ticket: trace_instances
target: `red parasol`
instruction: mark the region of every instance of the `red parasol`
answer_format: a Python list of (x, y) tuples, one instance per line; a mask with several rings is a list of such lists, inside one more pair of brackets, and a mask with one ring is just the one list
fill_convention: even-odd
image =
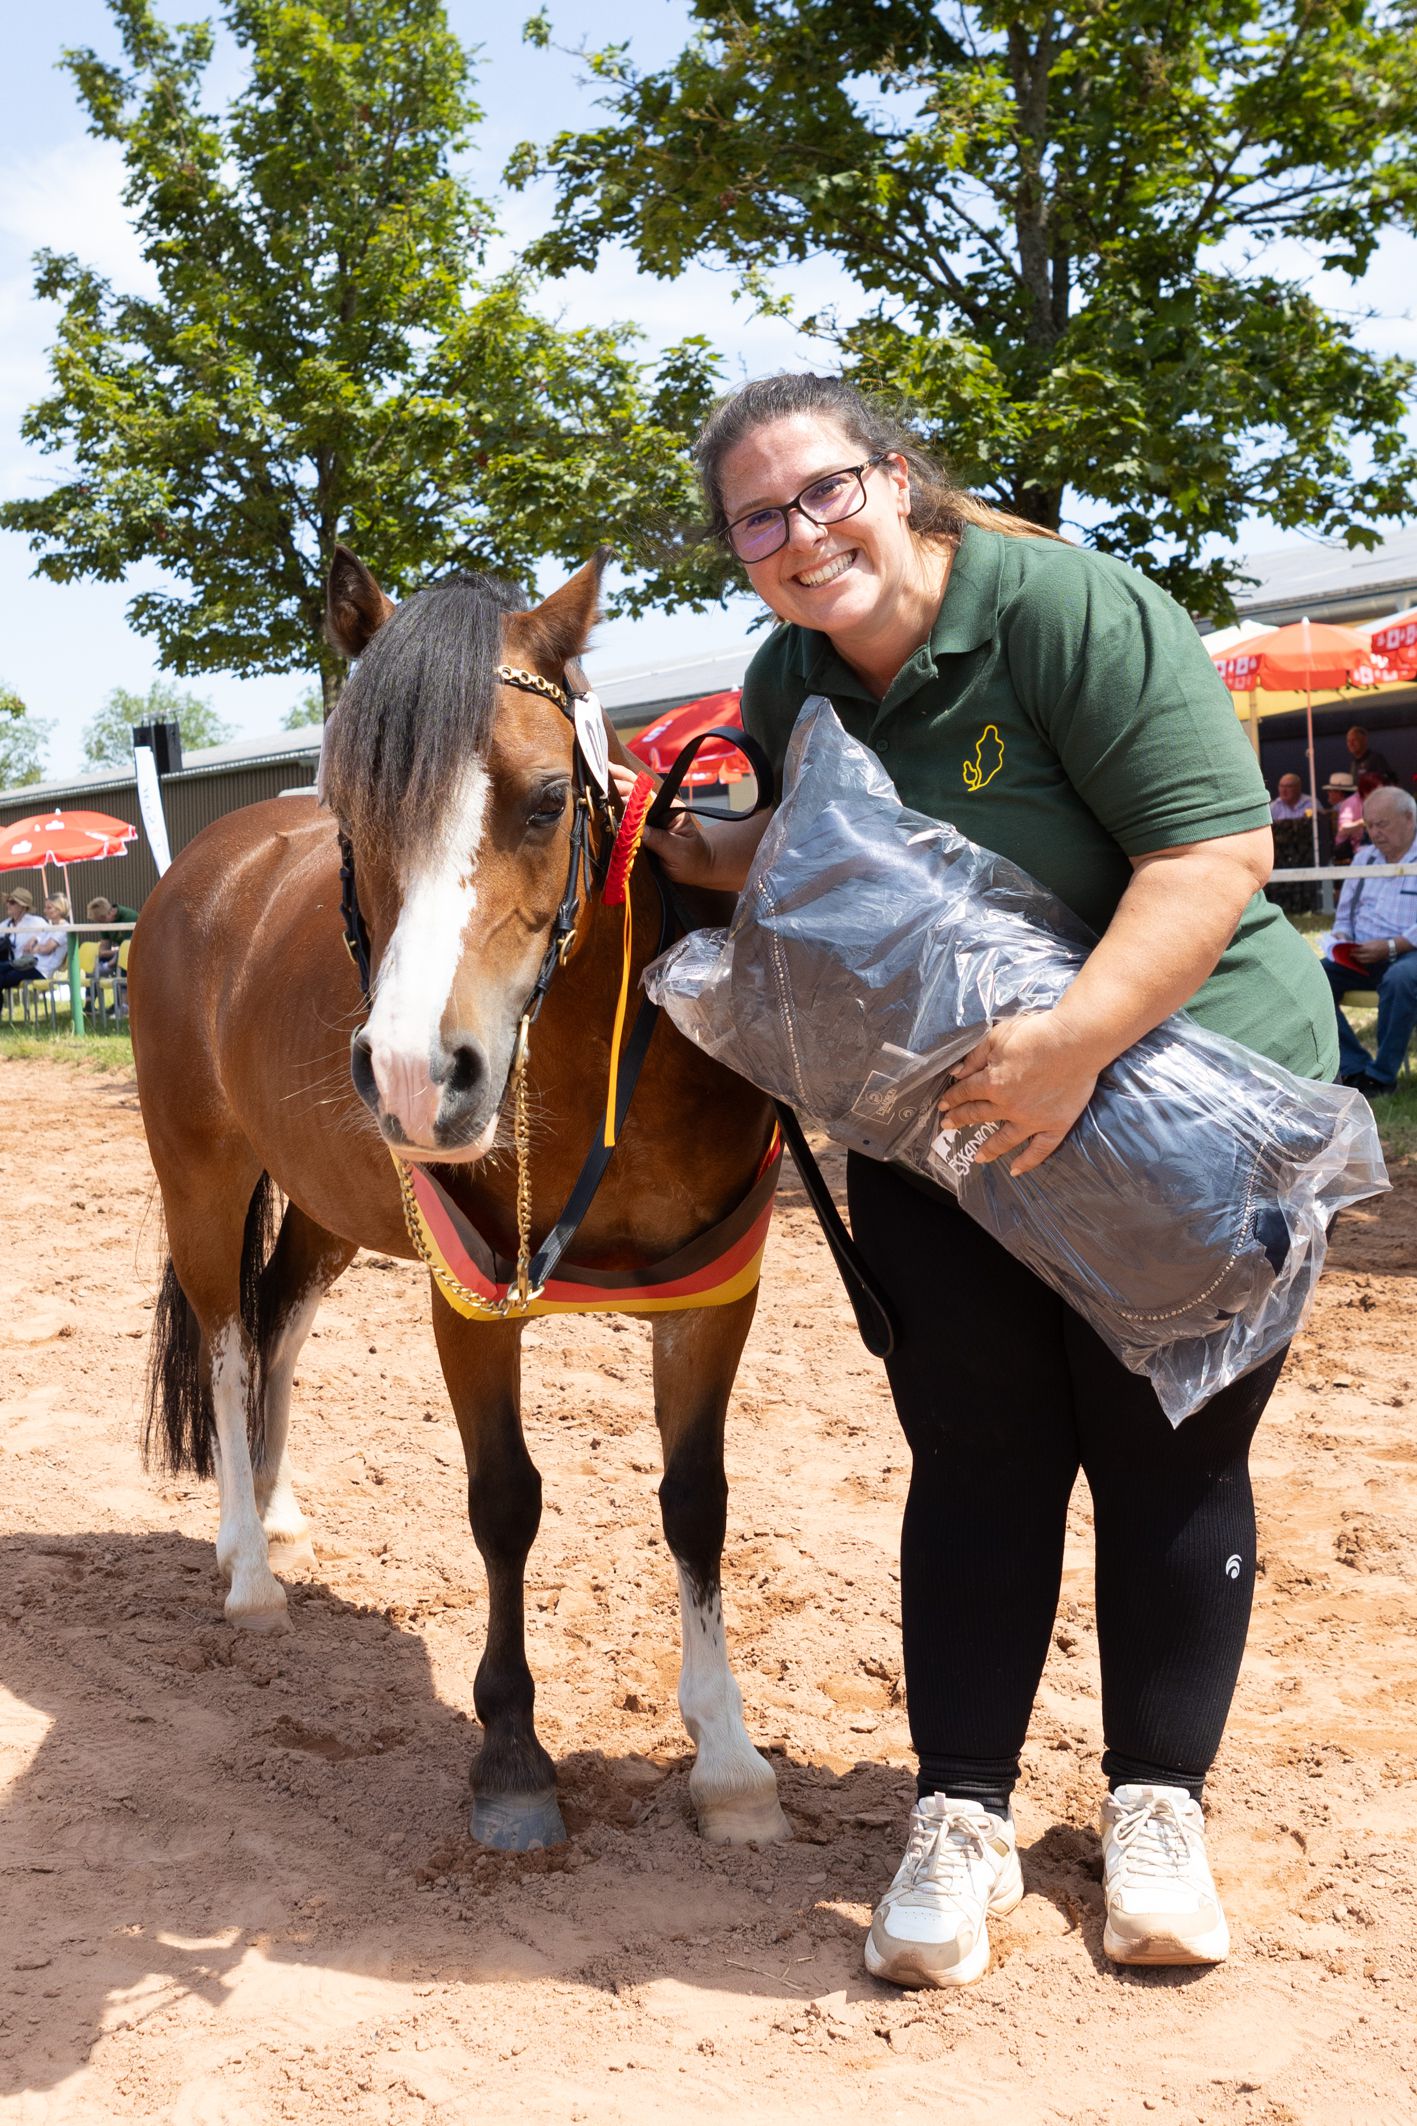
[[(1303, 689), (1306, 696), (1307, 748), (1311, 792), (1317, 796), (1311, 693), (1314, 687), (1374, 686), (1393, 676), (1386, 659), (1365, 636), (1354, 630), (1304, 619), (1238, 643), (1212, 660), (1222, 679), (1233, 693), (1254, 688), (1281, 692)], [(1311, 816), (1315, 868), (1319, 866), (1318, 807)]]
[[(61, 864), (121, 855), (138, 833), (136, 826), (124, 820), (93, 811), (56, 808), (50, 813), (29, 816), (13, 824), (0, 838), (0, 852), (22, 842), (40, 852), (28, 860), (38, 865), (49, 859)], [(17, 859), (6, 861), (0, 853), (0, 868), (15, 868)]]
[(1377, 685), (1389, 676), (1384, 657), (1374, 644), (1358, 631), (1305, 619), (1235, 644), (1213, 660), (1230, 691), (1244, 691), (1256, 686), (1271, 691)]
[(1410, 609), (1393, 615), (1371, 631), (1372, 649), (1385, 658), (1394, 677), (1417, 677), (1417, 609)]
[(47, 861), (55, 861), (63, 875), (66, 898), (69, 891), (67, 865), (72, 862), (126, 855), (127, 844), (137, 837), (137, 828), (127, 821), (92, 811), (64, 811), (58, 807), (51, 813), (30, 816), (12, 824), (0, 834), (0, 871), (38, 867), (44, 874)]
[[(697, 699), (655, 721), (628, 744), (628, 750), (658, 775), (666, 774), (684, 745), (701, 732), (721, 724), (741, 728), (741, 690), (728, 690)], [(745, 757), (725, 741), (715, 740), (705, 745), (696, 757), (685, 780), (691, 789), (736, 782), (753, 773)]]

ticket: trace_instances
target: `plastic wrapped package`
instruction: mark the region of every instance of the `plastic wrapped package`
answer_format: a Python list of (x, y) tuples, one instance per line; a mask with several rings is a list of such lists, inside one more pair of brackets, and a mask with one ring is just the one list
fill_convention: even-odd
[(1339, 1209), (1388, 1187), (1372, 1110), (1358, 1091), (1308, 1081), (1177, 1014), (1103, 1071), (1090, 1104), (1059, 1147), (1040, 1167), (1015, 1180), (1005, 1159), (979, 1167), (975, 1156), (993, 1127), (941, 1132), (936, 1104), (954, 1066), (998, 1019), (1053, 1006), (1085, 960), (1094, 935), (1027, 872), (903, 805), (875, 756), (847, 735), (824, 696), (805, 704), (788, 747), (782, 802), (763, 839), (728, 930), (695, 931), (646, 970), (646, 987), (686, 1036), (850, 1148), (912, 1169), (953, 1192), (965, 1210), (1086, 1318), (1130, 1369), (1147, 1376), (1174, 1424), (1291, 1339), (1323, 1265), (1328, 1224)]

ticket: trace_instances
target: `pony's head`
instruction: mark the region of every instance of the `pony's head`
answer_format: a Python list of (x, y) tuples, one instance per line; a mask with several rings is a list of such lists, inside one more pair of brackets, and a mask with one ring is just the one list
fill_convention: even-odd
[(338, 547), (327, 590), (331, 640), (357, 663), (324, 732), (322, 790), (355, 851), (359, 903), (371, 938), (372, 1010), (351, 1043), (353, 1083), (389, 1143), (409, 1158), (470, 1161), (485, 1155), (493, 1141), (524, 1006), (537, 976), (567, 879), (574, 743), (572, 725), (553, 700), (498, 681), (500, 664), (583, 687), (577, 665), (597, 615), (603, 557), (595, 558), (535, 609), (508, 585), (488, 576), (453, 576), (394, 606), (355, 555)]

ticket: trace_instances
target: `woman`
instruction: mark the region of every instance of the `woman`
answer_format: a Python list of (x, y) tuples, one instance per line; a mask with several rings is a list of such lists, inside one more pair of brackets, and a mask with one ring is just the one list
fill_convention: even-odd
[(68, 932), (71, 912), (69, 900), (63, 893), (47, 896), (44, 902), (44, 934), (36, 939), (34, 948), (37, 968), (41, 977), (49, 980), (62, 969), (68, 958)]
[(4, 914), (0, 924), (0, 988), (16, 987), (37, 977), (38, 970), (35, 955), (38, 942), (45, 934), (43, 922), (33, 914), (33, 896), (27, 888), (13, 888), (4, 896)]
[[(1272, 861), (1268, 800), (1253, 754), (1189, 618), (1141, 575), (957, 492), (902, 429), (838, 380), (788, 375), (750, 384), (717, 406), (695, 451), (714, 526), (781, 624), (754, 657), (743, 688), (743, 720), (779, 764), (802, 701), (825, 692), (848, 730), (878, 753), (905, 801), (1026, 867), (1095, 927), (1101, 941), (1057, 1008), (999, 1023), (962, 1063), (940, 1106), (951, 1126), (996, 1125), (981, 1158), (1009, 1158), (1020, 1174), (1047, 1159), (1085, 1107), (1101, 1069), (1177, 1008), (1308, 1075), (1334, 1076), (1334, 1018), (1318, 962), (1261, 893)], [(1221, 1736), (1243, 1652), (1256, 1560), (1247, 1450), (1283, 1357), (1236, 1382), (1173, 1432), (1147, 1383), (1125, 1370), (1077, 1315), (926, 1182), (851, 1155), (847, 1183), (855, 1237), (892, 1298), (900, 1331), (889, 1382), (914, 1461), (901, 1541), (904, 1663), (919, 1790), (903, 1862), (875, 1912), (865, 1957), (872, 1973), (903, 1985), (963, 1985), (988, 1966), (988, 1922), (1023, 1896), (1009, 1800), (1058, 1601), (1067, 1505), (1080, 1466), (1094, 1497), (1103, 1714), (1105, 1952), (1119, 1963), (1211, 1963), (1225, 1957), (1229, 1938), (1206, 1858), (1200, 1795)], [(683, 882), (737, 890), (763, 829), (762, 818), (716, 826), (681, 814), (649, 844)]]

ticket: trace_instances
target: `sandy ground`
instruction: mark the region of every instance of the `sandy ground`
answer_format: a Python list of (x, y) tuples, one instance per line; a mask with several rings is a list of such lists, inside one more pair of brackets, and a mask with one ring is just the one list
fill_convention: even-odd
[(419, 1276), (411, 1266), (361, 1257), (331, 1297), (301, 1367), (295, 1438), (321, 1566), (292, 1590), (293, 1633), (249, 1639), (222, 1625), (210, 1489), (146, 1479), (134, 1443), (157, 1246), (148, 1168), (131, 1083), (25, 1061), (0, 1065), (6, 1121), (3, 1227), (9, 1289), (0, 1401), (0, 1850), (8, 1976), (0, 1996), (0, 2117), (20, 2122), (162, 2120), (200, 2126), (336, 2121), (755, 2121), (1384, 2122), (1417, 2120), (1416, 1459), (1412, 1276), (1417, 1264), (1417, 1171), (1375, 1212), (1346, 1221), (1315, 1314), (1264, 1430), (1258, 1463), (1263, 1577), (1246, 1674), (1212, 1792), (1213, 1851), (1238, 1945), (1215, 1973), (1116, 1973), (1101, 1959), (1096, 1808), (1099, 1725), (1085, 1504), (1077, 1504), (1062, 1608), (1018, 1797), (1027, 1898), (995, 1931), (995, 1965), (963, 1995), (900, 1995), (865, 1978), (859, 1949), (871, 1902), (897, 1861), (909, 1796), (892, 1565), (905, 1462), (880, 1374), (858, 1345), (809, 1213), (788, 1185), (732, 1419), (726, 1603), (751, 1732), (774, 1754), (796, 1842), (766, 1851), (705, 1848), (690, 1825), (671, 1569), (658, 1530), (645, 1332), (624, 1320), (539, 1324), (529, 1333), (529, 1430), (548, 1504), (530, 1575), (530, 1634), (543, 1738), (560, 1761), (571, 1845), (526, 1859), (480, 1854), (464, 1835), (463, 1796), (485, 1601)]

